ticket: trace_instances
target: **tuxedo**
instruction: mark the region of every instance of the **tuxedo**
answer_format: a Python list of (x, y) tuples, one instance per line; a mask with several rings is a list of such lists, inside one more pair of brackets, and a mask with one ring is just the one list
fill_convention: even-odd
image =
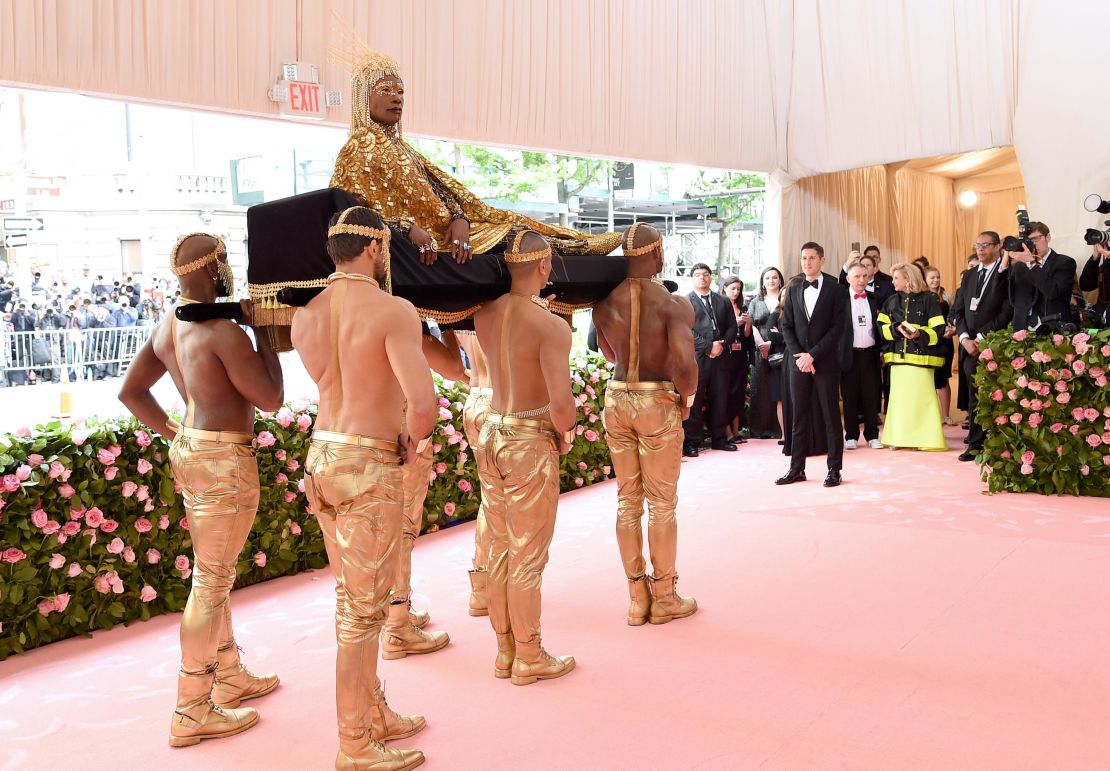
[(1015, 330), (1037, 327), (1044, 320), (1071, 321), (1071, 294), (1076, 275), (1076, 262), (1071, 257), (1049, 250), (1040, 267), (1032, 267), (1024, 263), (1012, 261), (1009, 270), (1010, 298), (1013, 308), (1012, 325)]
[[(844, 443), (841, 435), (842, 427), (838, 396), (843, 360), (844, 337), (848, 330), (849, 297), (846, 289), (831, 275), (821, 274), (818, 288), (814, 290), (804, 281), (788, 288), (780, 324), (787, 346), (787, 382), (793, 406), (793, 419), (791, 453), (791, 472), (804, 472), (811, 423), (819, 422), (823, 427), (827, 438), (829, 471), (841, 470)], [(808, 352), (814, 359), (815, 373), (802, 373), (796, 366), (795, 355)], [(807, 299), (806, 289), (812, 289)]]
[(873, 293), (866, 293), (864, 298), (857, 300), (849, 289), (848, 314), (848, 329), (844, 337), (847, 365), (844, 369), (841, 382), (845, 438), (849, 440), (859, 440), (860, 416), (864, 425), (864, 439), (868, 441), (879, 437), (878, 416), (882, 391), (881, 378), (882, 365), (880, 355), (881, 340), (878, 321), (878, 315), (881, 309)]
[(965, 272), (952, 309), (952, 318), (960, 339), (960, 374), (966, 381), (968, 392), (968, 414), (969, 420), (968, 449), (972, 451), (981, 450), (985, 439), (985, 431), (975, 420), (977, 409), (977, 394), (973, 379), (978, 366), (978, 359), (968, 355), (962, 346), (962, 340), (968, 337), (977, 339), (986, 334), (1007, 327), (1012, 319), (1013, 313), (1009, 295), (1009, 271), (998, 273), (999, 262), (997, 259), (990, 267), (982, 266)]
[[(872, 281), (866, 288), (868, 293), (875, 296), (878, 306), (881, 309), (889, 297), (893, 295), (895, 291), (892, 277), (878, 269)], [(848, 281), (845, 269), (842, 267), (839, 278), (839, 283), (847, 288)]]
[(1101, 314), (1110, 308), (1110, 258), (1101, 259), (1093, 254), (1085, 264), (1079, 279), (1080, 289), (1085, 292), (1097, 292), (1094, 306), (1095, 312)]
[[(698, 384), (689, 416), (683, 425), (686, 445), (700, 446), (703, 436), (703, 409), (708, 405), (712, 442), (718, 443), (727, 441), (728, 405), (729, 388), (728, 379), (729, 369), (727, 365), (731, 344), (737, 340), (737, 326), (731, 303), (728, 299), (712, 291), (705, 298), (691, 291), (688, 296), (695, 313), (695, 321), (693, 330), (695, 358), (698, 366)], [(723, 341), (723, 349), (721, 357), (709, 358), (714, 341)]]

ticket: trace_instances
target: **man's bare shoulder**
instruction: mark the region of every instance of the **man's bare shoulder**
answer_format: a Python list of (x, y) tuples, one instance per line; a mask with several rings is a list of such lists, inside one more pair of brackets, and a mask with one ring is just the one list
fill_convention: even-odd
[(677, 323), (687, 324), (692, 327), (695, 319), (694, 309), (688, 298), (667, 292), (665, 288), (659, 287), (661, 293), (665, 293), (665, 297), (661, 297), (660, 309), (671, 319)]

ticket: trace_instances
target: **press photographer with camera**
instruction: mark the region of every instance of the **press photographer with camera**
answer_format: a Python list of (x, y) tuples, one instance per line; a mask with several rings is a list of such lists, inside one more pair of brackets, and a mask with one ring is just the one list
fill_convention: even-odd
[(1050, 247), (1051, 235), (1048, 226), (1038, 221), (1029, 221), (1024, 209), (1018, 209), (1019, 237), (1006, 237), (1004, 244), (1004, 250), (999, 269), (1009, 273), (1010, 300), (1013, 307), (1012, 326), (1014, 330), (1035, 329), (1044, 324), (1071, 324), (1071, 292), (1076, 274), (1076, 261), (1069, 256), (1055, 252)]
[(1097, 291), (1094, 305), (1091, 311), (1089, 323), (1101, 328), (1110, 327), (1110, 244), (1102, 242), (1093, 244), (1093, 252), (1084, 266), (1079, 279), (1079, 286), (1082, 291), (1087, 292)]

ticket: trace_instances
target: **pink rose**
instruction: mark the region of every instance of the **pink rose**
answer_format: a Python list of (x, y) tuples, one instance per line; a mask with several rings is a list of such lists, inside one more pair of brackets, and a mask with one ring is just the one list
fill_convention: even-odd
[(149, 585), (144, 585), (140, 593), (140, 600), (145, 603), (149, 602), (157, 598), (157, 591)]
[(586, 430), (584, 426), (578, 423), (575, 428), (576, 436), (582, 436), (585, 430)]
[(258, 434), (256, 441), (259, 447), (264, 447), (262, 448), (273, 446), (276, 442), (276, 438), (270, 431), (263, 431)]
[(459, 446), (460, 450), (460, 451), (465, 450), (469, 447), (469, 445), (467, 441), (464, 437), (460, 442)]
[(303, 412), (308, 409), (309, 404), (309, 400), (303, 398), (299, 398), (301, 399), (294, 400), (291, 404), (293, 411), (299, 413)]
[(41, 529), (45, 525), (48, 520), (48, 515), (41, 508), (34, 511), (31, 516), (32, 524), (36, 527)]
[(1036, 457), (1034, 451), (1027, 451), (1022, 454), (1020, 459), (1023, 464), (1031, 464)]
[(175, 559), (174, 567), (179, 570), (184, 570), (189, 568), (190, 562), (187, 556), (183, 555), (178, 555)]
[(298, 491), (303, 494), (305, 491), (305, 483), (303, 478), (300, 478), (297, 483)]
[(464, 493), (470, 493), (472, 490), (472, 485), (467, 479), (463, 479), (458, 482), (458, 488)]
[(101, 594), (108, 594), (111, 590), (111, 586), (106, 575), (102, 574), (95, 577), (93, 583), (94, 589)]
[[(458, 462), (461, 464), (466, 464), (470, 456), (464, 451), (460, 451), (458, 454)], [(460, 444), (466, 444), (464, 442)]]
[(280, 485), (284, 485), (284, 484), (288, 483), (288, 478), (286, 474), (279, 472), (275, 477), (275, 482)]
[(452, 403), (445, 397), (441, 396), (438, 400), (438, 405), (441, 407), (447, 407)]
[(187, 517), (183, 517), (179, 523), (179, 526), (183, 529), (187, 531), (189, 530), (189, 523)]
[(1059, 393), (1056, 397), (1056, 401), (1060, 404), (1067, 404), (1070, 400), (1071, 396), (1070, 393), (1065, 392)]
[(118, 458), (122, 452), (122, 447), (119, 445), (110, 445), (107, 449), (112, 453), (114, 457)]
[(1088, 370), (1088, 374), (1090, 378), (1097, 379), (1103, 377), (1105, 374), (1105, 370), (1100, 367), (1093, 367)]
[(275, 420), (282, 428), (286, 428), (290, 426), (294, 419), (294, 415), (291, 410), (284, 406), (276, 413)]
[(1011, 414), (1008, 421), (1012, 424), (1017, 425), (1021, 423), (1023, 417), (1020, 413), (1016, 413)]
[(1072, 380), (1073, 374), (1071, 370), (1067, 368), (1064, 368), (1059, 371), (1059, 378), (1063, 380)]
[(253, 560), (255, 564), (259, 567), (264, 567), (267, 563), (267, 557), (265, 553), (261, 551), (255, 553)]
[(993, 352), (991, 348), (986, 348), (981, 350), (979, 354), (979, 360), (985, 361), (989, 361), (993, 360)]
[(152, 444), (152, 440), (149, 434), (144, 430), (139, 429), (135, 433), (137, 444), (142, 447), (147, 447)]
[(1008, 420), (1006, 416), (1001, 415), (997, 417), (996, 416), (995, 421), (996, 425), (1001, 426), (1007, 424)]
[(72, 578), (75, 577), (81, 573), (81, 567), (79, 563), (74, 562), (69, 565), (67, 572), (68, 577)]
[(124, 482), (121, 487), (121, 495), (125, 498), (131, 497), (138, 490), (138, 485), (129, 480)]
[(114, 480), (117, 475), (118, 471), (118, 467), (110, 466), (105, 470), (104, 474), (104, 478), (109, 481)]
[(1073, 419), (1078, 421), (1084, 419), (1084, 409), (1081, 407), (1076, 407), (1071, 411), (1071, 415)]
[(31, 476), (32, 470), (31, 466), (24, 464), (18, 467), (15, 474), (16, 479), (21, 482), (26, 480)]
[(58, 489), (59, 493), (63, 498), (68, 499), (72, 497), (76, 493), (75, 489), (71, 486), (67, 484), (63, 484)]
[(93, 507), (88, 509), (85, 515), (86, 524), (90, 527), (97, 528), (103, 523), (104, 519), (102, 511), (98, 507)]
[(115, 537), (107, 546), (106, 548), (109, 553), (116, 554), (121, 554), (126, 546), (120, 537)]
[(125, 547), (122, 553), (122, 556), (125, 562), (129, 564), (134, 562), (136, 558), (136, 555), (131, 547)]
[(160, 552), (155, 549), (151, 548), (147, 550), (146, 555), (148, 564), (156, 564), (160, 562), (161, 556)]
[(1105, 388), (1108, 384), (1108, 380), (1107, 376), (1103, 375), (1096, 378), (1095, 381), (1096, 385), (1101, 388)]
[(436, 443), (437, 444), (433, 444), (432, 450), (434, 455), (438, 454), (442, 449), (442, 444)]
[(1078, 435), (1080, 429), (1078, 425), (1071, 425), (1068, 429), (1070, 433), (1074, 436)]
[(312, 420), (310, 416), (306, 414), (302, 414), (297, 419), (297, 427), (299, 432), (306, 433), (312, 425)]
[(1099, 447), (1102, 443), (1102, 439), (1101, 435), (1097, 434), (1091, 434), (1086, 437), (1086, 442), (1092, 447)]
[(7, 563), (13, 564), (23, 560), (26, 556), (26, 554), (16, 547), (11, 547), (0, 554), (0, 559)]
[(448, 436), (448, 445), (456, 445), (460, 443), (462, 438), (461, 434), (453, 432)]
[(1028, 379), (1025, 375), (1022, 375), (1017, 378), (1015, 382), (1019, 387), (1024, 388), (1028, 386), (1030, 381)]
[(442, 474), (446, 473), (447, 469), (446, 463), (440, 462), (435, 464), (434, 469), (437, 474)]
[(71, 520), (79, 520), (83, 518), (85, 514), (85, 508), (72, 508), (69, 516)]
[(62, 528), (62, 532), (68, 537), (75, 536), (80, 530), (80, 526), (79, 522), (70, 520)]
[(37, 604), (37, 609), (40, 615), (44, 617), (49, 616), (54, 610), (54, 602), (50, 599), (42, 599)]
[[(1108, 466), (1110, 466), (1110, 454), (1108, 454), (1103, 457), (1103, 465)], [(1106, 354), (1106, 355), (1110, 355), (1110, 354)]]
[(1010, 450), (1005, 450), (1001, 452), (1000, 456), (1004, 459), (1008, 459), (1012, 458), (1012, 454)]
[(65, 611), (70, 601), (71, 597), (70, 593), (65, 593), (54, 596), (54, 610), (59, 613)]
[(1044, 396), (1048, 396), (1051, 392), (1051, 388), (1047, 384), (1043, 384), (1038, 390), (1039, 395)]
[(1073, 364), (1073, 369), (1076, 375), (1081, 375), (1085, 371), (1086, 367), (1086, 363), (1082, 360), (1076, 360)]
[(49, 567), (56, 570), (62, 567), (65, 563), (65, 558), (63, 555), (55, 553), (52, 556), (49, 562)]
[(455, 435), (456, 430), (453, 424), (449, 423), (442, 427), (442, 432), (444, 435), (451, 436)]
[[(53, 520), (49, 520), (42, 528), (44, 534), (48, 535), (52, 535), (59, 532), (61, 529), (61, 524)], [(58, 540), (64, 543), (64, 536)]]
[(279, 461), (285, 462), (287, 454), (285, 450), (280, 449), (274, 452), (275, 458)]
[(1103, 444), (1110, 445), (1110, 431), (1106, 431), (1101, 436)]
[(100, 528), (102, 532), (111, 533), (117, 530), (118, 526), (118, 521), (109, 518), (105, 518)]
[(583, 434), (584, 438), (589, 442), (596, 442), (599, 438), (599, 433), (591, 429), (587, 429)]
[(578, 487), (582, 487), (584, 484), (584, 479), (581, 477), (576, 477), (574, 481), (575, 486)]
[(284, 492), (284, 500), (287, 504), (293, 502), (296, 498), (296, 493), (290, 491)]
[(290, 529), (292, 534), (298, 536), (302, 534), (302, 530), (298, 523), (291, 523)]
[(180, 572), (180, 576), (182, 580), (186, 580), (190, 577), (192, 573), (192, 568)]
[(1011, 400), (1016, 400), (1018, 395), (1017, 389), (1010, 389), (1007, 393), (1007, 398)]
[(140, 459), (137, 463), (137, 469), (138, 473), (142, 474), (146, 474), (152, 470), (153, 466), (150, 462), (145, 459)]
[(437, 479), (437, 475), (434, 468), (429, 470), (429, 484), (433, 483)]
[(1080, 472), (1082, 476), (1088, 476), (1090, 472), (1089, 465), (1083, 464), (1080, 468)]
[(76, 428), (71, 431), (70, 438), (77, 447), (81, 445), (88, 439), (88, 432), (80, 428)]
[(993, 361), (987, 361), (987, 370), (992, 372), (997, 370), (998, 366), (997, 362)]
[(452, 516), (455, 514), (456, 508), (455, 504), (452, 502), (448, 502), (444, 504), (444, 513), (448, 516)]
[(146, 500), (148, 503), (148, 508), (144, 507), (147, 512), (153, 508), (153, 504), (148, 501), (150, 496), (149, 487), (146, 485), (140, 485), (138, 490), (136, 493), (136, 500), (141, 502)]
[(1043, 409), (1045, 405), (1040, 399), (1033, 399), (1030, 403), (1030, 408), (1035, 411), (1039, 411)]
[(103, 465), (110, 465), (115, 463), (116, 457), (109, 449), (103, 448), (97, 451), (97, 458)]
[(1027, 330), (1022, 329), (1017, 331), (1012, 334), (1012, 339), (1016, 341), (1024, 341), (1028, 335)]
[(1043, 415), (1039, 413), (1034, 413), (1029, 417), (1027, 422), (1030, 427), (1035, 428), (1039, 426), (1043, 421)]
[(36, 453), (33, 453), (27, 456), (27, 462), (31, 467), (43, 465), (45, 461), (44, 457), (40, 454)]
[(3, 476), (2, 482), (4, 490), (7, 492), (14, 492), (20, 488), (20, 479), (14, 474), (8, 474)]
[(1083, 412), (1083, 416), (1089, 421), (1093, 421), (1097, 420), (1100, 415), (1099, 411), (1096, 409), (1088, 407)]
[(300, 466), (299, 462), (295, 459), (290, 459), (286, 464), (286, 468), (290, 471), (297, 471)]
[(1063, 335), (1059, 334), (1054, 334), (1052, 337), (1052, 341), (1054, 346), (1058, 347), (1062, 345), (1064, 341)]
[(606, 477), (610, 476), (612, 470), (610, 465), (606, 465), (602, 467), (603, 472)]
[(1106, 357), (1110, 357), (1110, 344), (1105, 344), (1100, 349), (1102, 356)]
[(450, 421), (452, 418), (452, 414), (449, 409), (443, 407), (439, 407), (438, 412), (439, 418), (445, 421)]
[(1033, 469), (1032, 465), (1027, 464), (1023, 464), (1020, 468), (1021, 474), (1026, 475), (1030, 475), (1033, 473)]
[(167, 515), (161, 515), (159, 519), (158, 526), (159, 530), (165, 530), (169, 528), (170, 523)]
[(1085, 332), (1078, 332), (1072, 336), (1072, 344), (1075, 345), (1081, 344), (1089, 342), (1090, 338), (1089, 334)]

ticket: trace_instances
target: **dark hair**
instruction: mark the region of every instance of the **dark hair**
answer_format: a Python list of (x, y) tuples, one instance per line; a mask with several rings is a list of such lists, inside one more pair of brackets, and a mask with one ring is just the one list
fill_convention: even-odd
[(1045, 223), (1038, 221), (1032, 221), (1028, 223), (1027, 228), (1029, 232), (1037, 231), (1046, 236), (1050, 236), (1050, 231), (1048, 227)]
[(734, 283), (742, 283), (741, 279), (735, 275), (730, 275), (722, 280), (721, 285), (722, 289), (726, 288)]
[(713, 271), (707, 264), (700, 262), (693, 265), (690, 272), (691, 276), (699, 270), (704, 270), (708, 272), (712, 276)]
[(923, 255), (913, 260), (914, 263), (919, 265), (923, 270), (929, 268), (930, 264), (927, 258)]
[[(342, 233), (327, 237), (327, 251), (334, 263), (338, 264), (355, 259), (372, 242), (382, 240), (374, 237), (348, 233)], [(347, 215), (343, 220), (343, 224), (369, 227), (373, 229), (383, 229), (384, 225), (379, 215), (367, 208), (359, 206), (347, 210)], [(329, 221), (329, 229), (337, 224), (344, 212), (336, 212)]]
[(990, 238), (992, 245), (998, 245), (1000, 242), (1000, 238), (999, 234), (995, 231), (991, 230), (982, 231), (979, 235), (982, 236), (986, 236)]
[(804, 251), (808, 249), (812, 249), (816, 251), (821, 258), (824, 258), (824, 250), (822, 246), (816, 242), (812, 241), (808, 241), (802, 245), (800, 251)]
[(778, 275), (780, 284), (780, 292), (785, 289), (785, 280), (780, 270), (774, 266), (769, 266), (762, 271), (760, 275), (758, 291), (759, 297), (762, 299), (766, 297), (766, 289), (764, 279), (767, 274), (772, 271)]
[(877, 245), (869, 245), (863, 250), (863, 255), (867, 255), (869, 252), (874, 251), (881, 255), (881, 251)]
[(978, 260), (979, 258), (977, 254), (976, 253), (972, 253), (966, 258), (966, 262), (969, 263), (973, 260)]

